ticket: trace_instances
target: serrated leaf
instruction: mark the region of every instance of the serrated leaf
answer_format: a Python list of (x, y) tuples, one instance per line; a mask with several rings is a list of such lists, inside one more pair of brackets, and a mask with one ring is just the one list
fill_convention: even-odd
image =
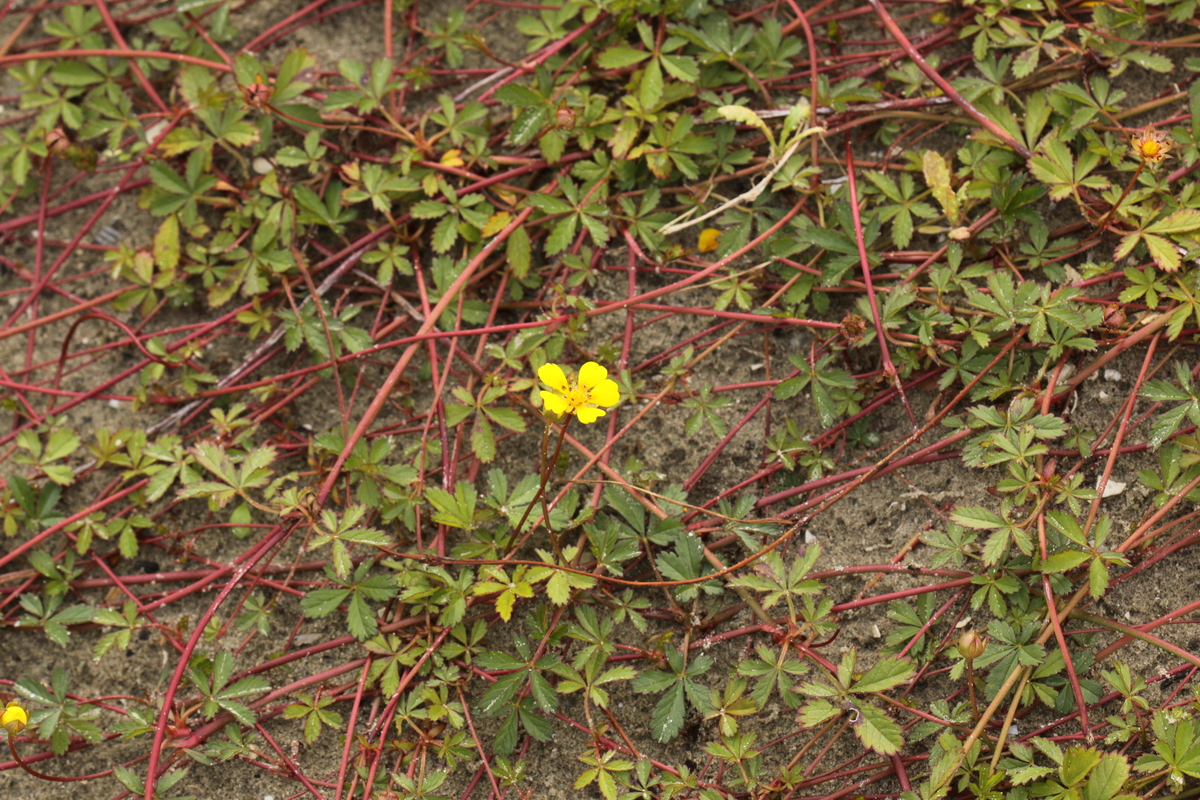
[(666, 743), (676, 738), (682, 729), (686, 714), (686, 707), (683, 686), (676, 681), (660, 699), (653, 710), (650, 722), (650, 727), (653, 739), (661, 743)]
[(904, 747), (903, 735), (900, 726), (881, 710), (869, 705), (862, 705), (859, 710), (858, 720), (852, 724), (853, 731), (858, 735), (864, 746), (882, 755), (894, 755)]
[(427, 200), (416, 203), (409, 209), (410, 213), (414, 218), (421, 219), (432, 219), (439, 218), (445, 215), (449, 208), (445, 203), (432, 200)]
[(306, 594), (301, 600), (301, 607), (307, 617), (311, 618), (322, 618), (333, 612), (350, 594), (350, 589), (316, 589)]
[(577, 215), (564, 216), (557, 222), (547, 238), (544, 246), (546, 255), (554, 255), (567, 248), (574, 239), (577, 228)]
[(1177, 272), (1181, 266), (1181, 256), (1175, 244), (1166, 238), (1150, 233), (1144, 233), (1142, 238), (1146, 245), (1150, 255), (1159, 268), (1167, 272)]
[(910, 661), (897, 656), (881, 659), (850, 688), (852, 692), (877, 692), (884, 691), (908, 680), (916, 669)]
[(1083, 552), (1070, 550), (1051, 555), (1041, 562), (1041, 572), (1048, 574), (1058, 573), (1071, 570), (1085, 563), (1093, 555)]
[(1129, 255), (1140, 240), (1142, 236), (1141, 232), (1133, 232), (1123, 236), (1114, 251), (1113, 258), (1114, 261), (1119, 261), (1125, 258)]
[(510, 106), (528, 108), (546, 104), (546, 99), (536, 92), (524, 86), (513, 84), (506, 84), (495, 91), (494, 96), (498, 101)]
[(1066, 749), (1059, 771), (1060, 778), (1066, 786), (1074, 786), (1080, 783), (1100, 761), (1100, 754), (1096, 749), (1074, 746)]
[(1109, 571), (1107, 565), (1100, 559), (1095, 559), (1089, 566), (1089, 590), (1090, 594), (1093, 599), (1098, 599), (1103, 596), (1109, 584)]
[(828, 700), (818, 699), (806, 703), (799, 716), (799, 721), (804, 727), (812, 728), (839, 714), (841, 710), (834, 706)]
[(509, 133), (509, 141), (516, 146), (521, 146), (533, 140), (549, 122), (551, 111), (544, 105), (523, 109), (512, 124)]
[(532, 251), (530, 238), (525, 228), (521, 226), (516, 228), (510, 233), (506, 242), (506, 256), (508, 265), (516, 279), (523, 279), (528, 273), (531, 266)]
[(217, 703), (221, 708), (234, 716), (240, 724), (248, 726), (253, 726), (257, 720), (255, 714), (246, 705), (233, 701), (218, 700)]
[(952, 521), (965, 527), (984, 530), (1007, 527), (1008, 523), (1001, 517), (985, 508), (974, 506), (958, 506), (951, 511), (950, 517)]
[(1200, 210), (1192, 209), (1181, 209), (1153, 223), (1145, 228), (1147, 232), (1165, 234), (1186, 232), (1200, 229)]
[(179, 261), (180, 249), (178, 221), (176, 215), (168, 215), (160, 226), (154, 238), (153, 249), (154, 261), (162, 271), (170, 272), (174, 271)]
[(956, 224), (958, 220), (959, 203), (957, 195), (951, 184), (951, 176), (949, 166), (941, 154), (932, 150), (926, 150), (922, 157), (923, 173), (934, 197), (940, 204), (949, 221)]
[(663, 91), (663, 80), (662, 69), (658, 60), (651, 60), (643, 71), (638, 91), (638, 99), (643, 109), (651, 111), (657, 108), (662, 97)]
[(598, 65), (605, 69), (621, 69), (638, 64), (650, 57), (650, 53), (625, 46), (614, 46), (601, 53), (596, 60)]
[(719, 107), (717, 111), (720, 116), (732, 122), (757, 128), (765, 134), (774, 149), (775, 145), (774, 134), (760, 117), (752, 110), (743, 106), (728, 105)]

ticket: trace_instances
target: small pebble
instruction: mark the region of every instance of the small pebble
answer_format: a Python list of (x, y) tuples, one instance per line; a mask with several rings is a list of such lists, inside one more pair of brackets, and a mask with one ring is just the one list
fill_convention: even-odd
[(1103, 376), (1105, 380), (1112, 382), (1117, 382), (1121, 380), (1122, 376), (1118, 370), (1109, 368), (1104, 370)]
[(1018, 726), (1014, 724), (1010, 728), (1009, 734), (1014, 737), (1019, 736), (1019, 730)]

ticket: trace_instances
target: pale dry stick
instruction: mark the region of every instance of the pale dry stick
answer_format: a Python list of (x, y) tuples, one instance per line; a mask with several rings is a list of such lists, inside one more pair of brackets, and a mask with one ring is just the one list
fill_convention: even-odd
[[(268, 352), (278, 344), (285, 334), (284, 327), (278, 327), (233, 370), (216, 383), (215, 388), (222, 389), (232, 384), (253, 369), (259, 360)], [(192, 401), (146, 429), (147, 435), (153, 436), (165, 430), (177, 427), (186, 418), (211, 399), (203, 398)], [(348, 255), (346, 260), (337, 266), (317, 288), (316, 292), (317, 296), (323, 297), (342, 276), (362, 258), (368, 248), (364, 247)], [(313, 300), (311, 294), (301, 304), (301, 309)]]
[(687, 219), (695, 212), (695, 208), (691, 209), (670, 222), (657, 232), (662, 235), (670, 235), (686, 229), (744, 202), (753, 202), (760, 196), (770, 182), (796, 151), (806, 135), (823, 132), (824, 128), (811, 128), (796, 136), (787, 150), (761, 181), (742, 194), (728, 201), (697, 218), (689, 220)]
[(506, 77), (514, 71), (514, 67), (504, 67), (481, 79), (463, 90), (452, 98), (456, 103), (460, 103), (476, 91), (483, 88), (496, 81)]

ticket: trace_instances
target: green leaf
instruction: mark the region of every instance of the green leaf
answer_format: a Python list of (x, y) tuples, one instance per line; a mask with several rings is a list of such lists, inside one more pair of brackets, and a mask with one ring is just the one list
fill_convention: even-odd
[(562, 199), (542, 193), (537, 193), (527, 197), (527, 203), (549, 214), (566, 214), (573, 211), (573, 207)]
[(78, 61), (61, 60), (54, 63), (50, 71), (50, 77), (53, 82), (63, 86), (80, 87), (102, 82), (104, 78), (100, 73), (83, 63)]
[(661, 743), (665, 743), (671, 741), (677, 737), (683, 726), (686, 714), (686, 708), (683, 683), (676, 682), (669, 688), (656, 705), (652, 713), (650, 725), (652, 735), (655, 740)]
[(307, 593), (301, 600), (301, 607), (307, 617), (312, 618), (322, 618), (333, 612), (350, 594), (350, 589), (328, 589), (317, 589)]
[(532, 259), (532, 249), (529, 235), (524, 226), (516, 227), (509, 235), (506, 244), (506, 256), (509, 267), (517, 279), (523, 279), (528, 275)]
[(813, 728), (841, 713), (840, 709), (834, 706), (830, 701), (823, 699), (816, 699), (806, 703), (799, 716), (800, 724), (807, 728)]
[(547, 106), (543, 105), (523, 109), (512, 124), (509, 133), (509, 142), (516, 146), (521, 146), (533, 140), (550, 121), (551, 111)]
[(1069, 786), (1074, 786), (1082, 782), (1087, 775), (1100, 761), (1100, 753), (1096, 749), (1081, 747), (1070, 747), (1065, 751), (1063, 760), (1059, 770), (1059, 775), (1064, 785)]
[(881, 692), (898, 685), (908, 680), (915, 671), (914, 665), (907, 659), (897, 656), (893, 656), (879, 661), (850, 688), (852, 692)]
[(1069, 550), (1051, 555), (1042, 561), (1040, 569), (1044, 573), (1048, 574), (1064, 572), (1076, 568), (1092, 558), (1092, 554), (1073, 550)]
[(497, 89), (494, 95), (497, 100), (507, 105), (524, 108), (540, 106), (546, 104), (546, 98), (529, 88), (515, 84), (507, 84)]
[(976, 529), (984, 529), (1005, 528), (1008, 524), (1002, 517), (982, 507), (970, 506), (958, 506), (952, 510), (950, 516), (952, 521), (965, 527)]
[(1102, 753), (1099, 761), (1092, 770), (1082, 792), (1082, 800), (1110, 800), (1119, 793), (1130, 775), (1130, 768), (1125, 757), (1118, 753)]
[(622, 69), (640, 63), (650, 57), (650, 53), (625, 46), (614, 46), (600, 54), (596, 60), (598, 65), (605, 69)]
[(409, 210), (413, 217), (419, 219), (435, 219), (445, 216), (449, 209), (448, 205), (439, 201), (427, 200), (414, 204)]
[(900, 752), (904, 744), (903, 734), (898, 724), (889, 717), (881, 710), (869, 705), (862, 705), (859, 709), (858, 719), (852, 722), (853, 731), (858, 735), (864, 746), (882, 755), (893, 755)]

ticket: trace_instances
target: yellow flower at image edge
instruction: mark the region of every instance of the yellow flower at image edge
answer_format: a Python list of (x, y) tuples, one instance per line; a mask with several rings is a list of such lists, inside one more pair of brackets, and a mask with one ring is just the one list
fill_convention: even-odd
[(0, 726), (7, 730), (10, 734), (14, 734), (18, 733), (25, 728), (28, 723), (29, 715), (27, 711), (16, 701), (12, 701), (8, 703), (0, 717)]
[(587, 362), (580, 368), (578, 379), (570, 382), (561, 367), (549, 362), (538, 369), (539, 378), (554, 391), (540, 391), (545, 409), (560, 416), (570, 413), (575, 415), (581, 423), (588, 424), (605, 415), (605, 411), (598, 407), (613, 407), (619, 402), (619, 390), (616, 383), (607, 377), (607, 369), (594, 362)]

